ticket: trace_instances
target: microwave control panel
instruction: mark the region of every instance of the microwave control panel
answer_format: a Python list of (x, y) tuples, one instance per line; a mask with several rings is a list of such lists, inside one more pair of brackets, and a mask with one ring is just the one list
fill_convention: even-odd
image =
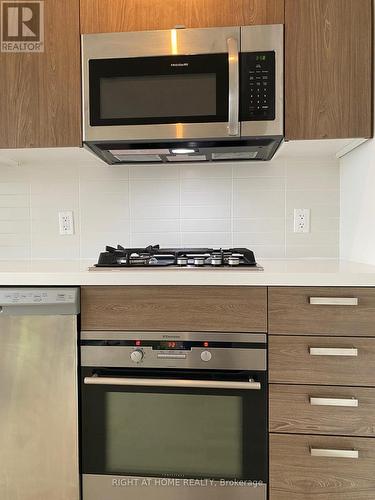
[(240, 69), (241, 88), (240, 117), (241, 121), (270, 121), (275, 119), (275, 51), (267, 51), (265, 52), (250, 52), (241, 54)]

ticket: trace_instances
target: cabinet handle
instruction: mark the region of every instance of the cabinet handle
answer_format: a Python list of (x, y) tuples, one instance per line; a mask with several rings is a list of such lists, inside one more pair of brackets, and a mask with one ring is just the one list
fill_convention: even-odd
[(337, 348), (315, 347), (309, 347), (309, 354), (312, 356), (338, 356), (357, 357), (358, 355), (358, 349), (356, 348)]
[(332, 449), (328, 449), (310, 448), (310, 455), (314, 457), (338, 458), (345, 458), (358, 459), (359, 457), (359, 451), (357, 450), (346, 450)]
[(309, 303), (312, 305), (316, 305), (337, 306), (358, 306), (359, 301), (358, 298), (340, 297), (309, 297)]
[(330, 406), (351, 407), (358, 407), (359, 403), (358, 399), (352, 398), (332, 398), (314, 397), (310, 396), (309, 401), (310, 399), (310, 405), (315, 406)]

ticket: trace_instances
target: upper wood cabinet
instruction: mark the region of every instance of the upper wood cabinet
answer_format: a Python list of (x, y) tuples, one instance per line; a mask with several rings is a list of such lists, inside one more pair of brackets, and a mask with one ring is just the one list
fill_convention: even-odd
[(77, 146), (81, 145), (81, 112), (80, 67), (79, 8), (79, 0), (44, 0), (44, 23), (45, 27), (44, 52), (38, 53), (12, 53), (0, 52), (0, 148), (54, 147)]
[(81, 0), (81, 33), (88, 33), (134, 31), (164, 29), (170, 29), (177, 25), (183, 25), (188, 28), (262, 24), (282, 24), (284, 20), (284, 0)]
[(285, 0), (285, 52), (286, 56), (285, 73), (286, 77), (285, 134), (287, 139), (312, 139), (372, 137), (372, 0)]

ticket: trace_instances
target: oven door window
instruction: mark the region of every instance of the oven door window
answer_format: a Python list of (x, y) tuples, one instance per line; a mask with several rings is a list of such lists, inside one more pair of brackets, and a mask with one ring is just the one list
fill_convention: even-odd
[(128, 125), (215, 122), (226, 122), (228, 118), (228, 54), (212, 54), (206, 55), (113, 59), (89, 60), (90, 94), (90, 126), (113, 125)]
[(82, 427), (83, 443), (83, 473), (88, 474), (106, 474), (113, 475), (227, 479), (240, 479), (266, 481), (266, 410), (265, 391), (237, 390), (156, 388), (105, 386), (84, 386)]

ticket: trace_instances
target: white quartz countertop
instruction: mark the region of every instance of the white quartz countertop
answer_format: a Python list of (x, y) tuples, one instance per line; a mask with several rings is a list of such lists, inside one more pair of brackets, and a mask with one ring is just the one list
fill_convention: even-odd
[(223, 269), (207, 268), (160, 268), (154, 269), (140, 268), (88, 271), (94, 262), (89, 260), (81, 261), (40, 260), (28, 261), (0, 261), (0, 286), (33, 286), (96, 285), (234, 285), (251, 286), (255, 285), (294, 286), (375, 286), (375, 266), (345, 261), (313, 259), (309, 260), (262, 260), (258, 263), (264, 267), (264, 271), (254, 271), (248, 268)]

